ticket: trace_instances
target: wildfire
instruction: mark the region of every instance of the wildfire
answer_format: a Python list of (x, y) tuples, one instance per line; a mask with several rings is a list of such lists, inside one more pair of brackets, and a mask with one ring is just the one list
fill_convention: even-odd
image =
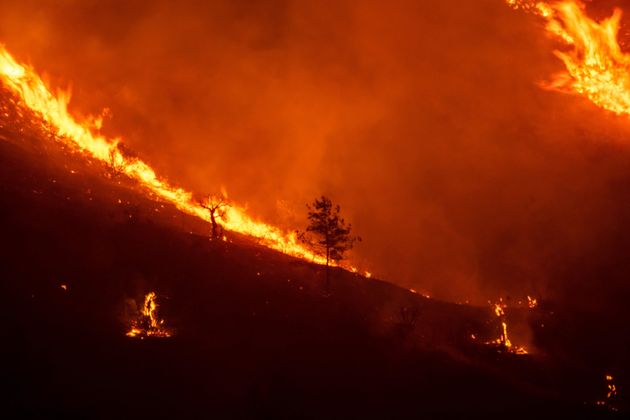
[(550, 89), (575, 92), (584, 96), (599, 107), (619, 115), (630, 116), (630, 54), (623, 52), (618, 41), (618, 35), (622, 13), (620, 9), (615, 9), (611, 17), (598, 22), (588, 17), (583, 3), (578, 0), (567, 0), (551, 4), (544, 2), (529, 0), (506, 0), (508, 5), (515, 9), (525, 10), (543, 17), (547, 23), (546, 28), (549, 33), (558, 38), (568, 47), (566, 51), (555, 51), (556, 56), (565, 64), (566, 71), (556, 76), (546, 87)]
[(164, 327), (164, 320), (159, 320), (157, 313), (158, 306), (156, 300), (156, 294), (153, 292), (149, 292), (145, 297), (143, 306), (138, 318), (132, 322), (130, 330), (125, 334), (130, 337), (139, 337), (142, 339), (145, 337), (169, 337), (173, 334), (170, 330)]
[(493, 304), (493, 310), (495, 314), (499, 319), (501, 323), (501, 333), (500, 337), (495, 340), (485, 343), (488, 345), (495, 345), (507, 352), (521, 355), (524, 354), (529, 354), (525, 348), (513, 345), (509, 338), (508, 329), (505, 311), (508, 305), (504, 303), (501, 298), (498, 303)]
[[(74, 148), (115, 168), (116, 172), (130, 177), (158, 197), (175, 205), (180, 210), (210, 223), (210, 215), (203, 203), (195, 201), (191, 192), (173, 186), (158, 176), (148, 164), (137, 158), (128, 156), (119, 145), (121, 138), (108, 138), (98, 133), (103, 119), (91, 118), (81, 124), (68, 112), (69, 93), (60, 91), (54, 96), (47, 85), (31, 67), (18, 63), (1, 44), (0, 47), (0, 81), (19, 97), (25, 106), (37, 114), (56, 132), (58, 140)], [(230, 202), (218, 216), (216, 221), (228, 230), (244, 234), (258, 239), (261, 244), (289, 255), (309, 260), (319, 264), (326, 264), (326, 259), (310, 250), (300, 243), (295, 232), (284, 232), (278, 228), (255, 220), (235, 203)]]

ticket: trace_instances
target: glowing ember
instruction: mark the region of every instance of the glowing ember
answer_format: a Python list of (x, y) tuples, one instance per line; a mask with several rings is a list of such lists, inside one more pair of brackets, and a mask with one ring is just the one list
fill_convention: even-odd
[[(175, 205), (179, 210), (211, 223), (209, 212), (199, 202), (194, 200), (191, 192), (170, 185), (166, 180), (159, 178), (152, 168), (146, 163), (125, 153), (119, 145), (120, 139), (116, 138), (111, 139), (97, 133), (102, 120), (92, 118), (83, 123), (78, 122), (68, 111), (69, 93), (60, 91), (57, 95), (53, 95), (47, 85), (31, 67), (19, 64), (0, 44), (0, 81), (20, 98), (24, 105), (39, 115), (55, 131), (61, 142), (105, 163), (118, 174), (123, 174), (135, 180), (158, 197)], [(230, 203), (216, 221), (226, 229), (256, 238), (265, 246), (295, 257), (306, 259), (319, 264), (325, 264), (325, 259), (311, 251), (300, 243), (295, 232), (283, 232), (278, 228), (255, 220), (246, 214), (245, 210), (234, 203)]]
[(556, 55), (563, 61), (567, 71), (555, 77), (547, 88), (575, 92), (584, 96), (598, 106), (619, 115), (630, 116), (630, 54), (622, 52), (618, 39), (622, 11), (616, 8), (611, 17), (598, 23), (587, 16), (584, 4), (577, 0), (569, 0), (551, 4), (529, 0), (507, 0), (508, 5), (516, 9), (520, 9), (536, 13), (547, 21), (547, 31), (565, 43), (568, 47), (568, 51), (556, 51)]
[(169, 337), (172, 335), (172, 331), (164, 327), (164, 320), (159, 320), (157, 312), (158, 306), (156, 300), (156, 294), (153, 292), (149, 292), (145, 297), (143, 306), (137, 319), (132, 321), (130, 330), (125, 334), (129, 337), (138, 337), (142, 339), (145, 337)]
[(611, 411), (618, 411), (618, 409), (613, 405), (615, 400), (617, 396), (617, 389), (614, 383), (614, 379), (612, 375), (606, 374), (605, 378), (608, 391), (604, 400), (600, 400), (596, 402), (596, 405), (604, 407)]
[(609, 399), (617, 395), (617, 392), (615, 384), (613, 382), (613, 377), (610, 375), (606, 375), (606, 379), (608, 383), (607, 386), (608, 388), (607, 399)]
[(538, 303), (536, 298), (533, 298), (528, 295), (527, 297), (528, 305), (529, 308), (532, 309), (536, 307), (537, 307)]

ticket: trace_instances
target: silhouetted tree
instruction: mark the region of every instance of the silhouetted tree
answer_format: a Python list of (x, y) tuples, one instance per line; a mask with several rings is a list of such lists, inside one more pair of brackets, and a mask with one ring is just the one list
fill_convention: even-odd
[(299, 233), (299, 237), (303, 242), (308, 244), (320, 255), (325, 256), (326, 266), (326, 289), (329, 290), (329, 268), (332, 262), (337, 263), (343, 260), (345, 252), (351, 249), (356, 241), (361, 241), (360, 237), (351, 235), (351, 224), (346, 224), (345, 220), (340, 217), (340, 205), (334, 205), (328, 197), (322, 195), (311, 204), (307, 204), (309, 225), (307, 227), (306, 232)]
[(225, 215), (225, 210), (228, 205), (227, 201), (223, 197), (219, 196), (211, 196), (209, 195), (205, 201), (199, 204), (203, 207), (208, 210), (212, 227), (212, 239), (218, 239), (223, 233), (223, 228), (217, 223), (217, 218), (223, 218)]

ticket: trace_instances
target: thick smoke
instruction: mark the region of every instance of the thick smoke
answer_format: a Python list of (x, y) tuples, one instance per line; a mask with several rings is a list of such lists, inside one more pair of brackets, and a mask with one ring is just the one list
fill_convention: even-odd
[[(202, 194), (226, 188), (233, 200), (248, 204), (252, 214), (292, 230), (304, 226), (305, 203), (321, 193), (331, 194), (363, 239), (353, 257), (385, 279), (448, 299), (478, 301), (508, 295), (577, 296), (606, 298), (628, 275), (630, 172), (630, 121), (602, 112), (580, 97), (544, 91), (537, 84), (563, 68), (552, 52), (557, 47), (536, 18), (509, 9), (499, 0), (397, 1), (335, 1), (309, 2), (285, 0), (230, 1), (42, 1), (4, 0), (0, 5), (0, 41), (22, 61), (29, 61), (40, 71), (46, 71), (53, 86), (73, 86), (73, 110), (82, 115), (97, 114), (106, 106), (111, 111), (105, 123), (107, 133), (122, 136), (126, 144), (174, 182)], [(593, 10), (605, 17), (613, 1)]]

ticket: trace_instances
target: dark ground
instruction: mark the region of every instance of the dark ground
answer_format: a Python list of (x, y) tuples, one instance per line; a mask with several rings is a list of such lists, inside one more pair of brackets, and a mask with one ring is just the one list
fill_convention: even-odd
[[(498, 337), (498, 325), (490, 309), (447, 303), (424, 298), (388, 283), (334, 269), (331, 296), (323, 294), (323, 269), (260, 247), (250, 239), (228, 234), (229, 242), (208, 240), (209, 226), (149, 197), (125, 178), (108, 178), (106, 168), (52, 142), (31, 115), (18, 110), (4, 92), (0, 97), (0, 228), (2, 232), (0, 269), (3, 324), (2, 343), (3, 417), (88, 418), (448, 418), (497, 418), (571, 418), (615, 416), (606, 409), (594, 407), (593, 402), (606, 396), (605, 369), (613, 367), (620, 396), (627, 388), (624, 376), (628, 346), (613, 325), (589, 324), (589, 318), (566, 313), (549, 301), (533, 311), (514, 310), (509, 313), (513, 332), (532, 330), (535, 353), (527, 356), (505, 354), (474, 343), (469, 335), (475, 333), (480, 341)], [(130, 300), (140, 301), (148, 291), (157, 291), (162, 316), (177, 335), (164, 339), (132, 339), (125, 336), (130, 320)], [(416, 327), (406, 328), (400, 317), (401, 308), (419, 308)], [(605, 342), (590, 340), (589, 331), (599, 331)], [(614, 403), (623, 410), (623, 400)]]

